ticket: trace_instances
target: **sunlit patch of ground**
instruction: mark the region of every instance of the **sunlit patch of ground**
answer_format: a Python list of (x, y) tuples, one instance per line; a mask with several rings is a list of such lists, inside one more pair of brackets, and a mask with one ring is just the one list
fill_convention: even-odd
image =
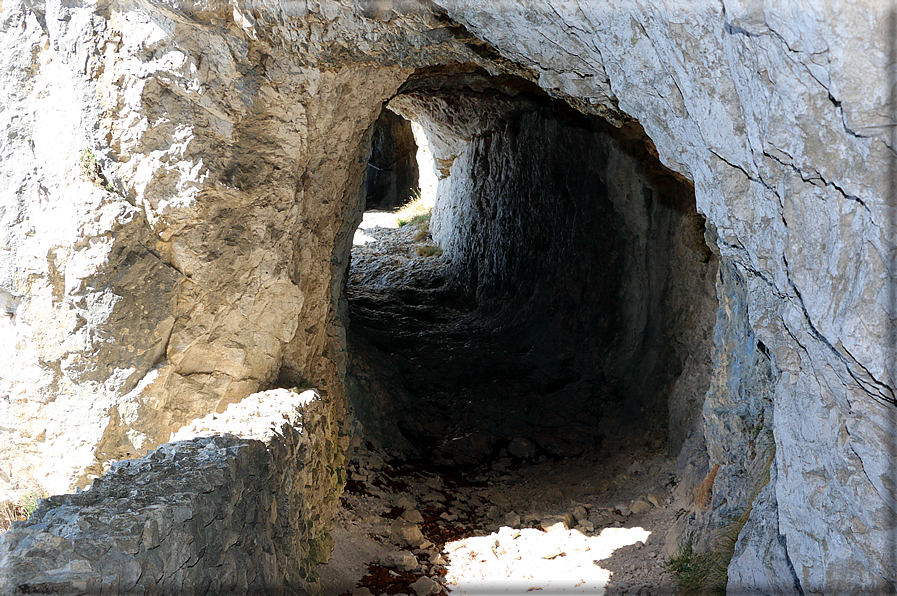
[(372, 210), (366, 211), (363, 215), (363, 219), (356, 231), (353, 240), (353, 244), (357, 246), (376, 241), (376, 238), (368, 234), (367, 231), (375, 227), (388, 228), (397, 228), (398, 226), (396, 213), (392, 212)]
[(489, 594), (521, 594), (526, 592), (603, 594), (612, 573), (600, 566), (600, 562), (622, 547), (646, 541), (651, 532), (642, 528), (605, 528), (598, 536), (588, 536), (576, 530), (566, 530), (562, 523), (546, 532), (532, 528), (516, 529), (506, 526), (487, 536), (475, 536), (447, 543), (444, 548), (450, 559), (446, 577), (446, 587), (451, 594), (478, 596)]

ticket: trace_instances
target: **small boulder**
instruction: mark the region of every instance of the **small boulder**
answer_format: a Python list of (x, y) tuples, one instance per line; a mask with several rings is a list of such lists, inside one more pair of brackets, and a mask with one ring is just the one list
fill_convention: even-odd
[(442, 589), (440, 584), (428, 577), (424, 576), (411, 584), (412, 588), (418, 596), (428, 596), (434, 594), (438, 594)]
[(394, 569), (401, 571), (412, 571), (418, 568), (420, 564), (418, 560), (411, 552), (404, 551), (394, 552), (381, 555), (378, 559), (378, 564), (384, 567)]
[(638, 499), (633, 501), (630, 507), (631, 512), (636, 515), (640, 515), (646, 513), (652, 509), (653, 509), (653, 505), (646, 500), (642, 499)]
[(508, 447), (508, 452), (512, 455), (521, 459), (528, 460), (532, 459), (536, 456), (537, 448), (535, 444), (525, 438), (519, 437), (515, 437), (510, 443)]
[(569, 528), (565, 523), (564, 516), (550, 515), (541, 520), (540, 525), (545, 532), (562, 532)]
[(564, 514), (563, 519), (565, 527), (568, 529), (572, 528), (576, 526), (577, 522), (576, 518), (572, 512), (568, 512)]
[(520, 516), (512, 511), (505, 516), (504, 521), (505, 526), (507, 526), (515, 528), (519, 526), (521, 522)]
[(503, 493), (496, 489), (492, 489), (489, 493), (488, 497), (491, 502), (496, 505), (503, 508), (507, 508), (511, 506), (510, 499)]
[(400, 546), (404, 546), (419, 547), (424, 544), (426, 540), (417, 524), (406, 522), (396, 522), (392, 527), (391, 536), (394, 542)]

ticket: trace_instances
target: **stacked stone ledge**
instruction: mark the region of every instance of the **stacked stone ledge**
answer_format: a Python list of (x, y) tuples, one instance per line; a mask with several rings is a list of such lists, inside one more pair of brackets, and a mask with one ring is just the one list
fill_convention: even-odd
[(253, 394), (219, 414), (212, 414), (177, 432), (170, 441), (143, 458), (117, 462), (85, 492), (46, 498), (28, 521), (18, 523), (0, 537), (0, 594), (148, 594), (306, 594), (315, 590), (314, 567), (329, 556), (331, 546), (329, 532), (332, 513), (343, 478), (331, 420), (324, 401), (314, 392), (279, 389)]

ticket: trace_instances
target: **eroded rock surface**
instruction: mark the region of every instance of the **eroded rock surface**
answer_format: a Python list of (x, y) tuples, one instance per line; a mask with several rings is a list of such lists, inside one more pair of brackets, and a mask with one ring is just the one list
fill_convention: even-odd
[(329, 463), (327, 439), (331, 433), (319, 397), (314, 393), (277, 390), (253, 395), (187, 430), (144, 458), (119, 462), (85, 492), (45, 499), (31, 517), (0, 536), (0, 592), (7, 594), (256, 594), (306, 594), (314, 584), (314, 566), (326, 557), (331, 544), (329, 519), (323, 515), (337, 498), (340, 485), (320, 483), (327, 478), (321, 472)]

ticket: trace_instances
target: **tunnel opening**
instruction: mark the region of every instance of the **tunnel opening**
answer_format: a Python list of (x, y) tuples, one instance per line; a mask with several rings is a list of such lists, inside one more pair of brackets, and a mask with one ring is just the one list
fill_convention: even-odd
[[(705, 242), (703, 219), (696, 211), (692, 184), (662, 165), (647, 135), (634, 120), (615, 127), (599, 117), (582, 114), (521, 77), (492, 76), (471, 64), (420, 69), (385, 106), (373, 133), (372, 158), (383, 163), (409, 161), (409, 147), (402, 154), (384, 155), (384, 123), (414, 121), (426, 133), (439, 179), (435, 203), (424, 228), (383, 231), (389, 238), (353, 252), (348, 285), (349, 398), (367, 437), (390, 450), (425, 457), (436, 464), (452, 466), (578, 456), (612, 446), (643, 445), (676, 453), (697, 416), (710, 379), (710, 348), (716, 309), (716, 258)], [(418, 252), (422, 239), (438, 246), (441, 253), (431, 257)], [(384, 208), (384, 203), (374, 200), (367, 207)]]
[(417, 157), (418, 148), (411, 122), (389, 109), (383, 109), (372, 129), (370, 158), (367, 163), (365, 186), (365, 211), (376, 210), (390, 210), (401, 206), (420, 194), (419, 173)]

